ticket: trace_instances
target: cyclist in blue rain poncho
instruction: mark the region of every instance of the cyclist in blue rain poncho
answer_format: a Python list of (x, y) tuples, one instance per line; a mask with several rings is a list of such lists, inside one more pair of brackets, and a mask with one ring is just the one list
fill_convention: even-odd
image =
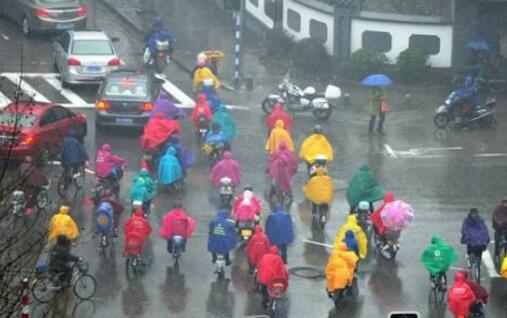
[(177, 181), (181, 180), (183, 177), (182, 168), (179, 161), (176, 156), (176, 149), (170, 145), (166, 151), (165, 155), (161, 157), (159, 165), (158, 173), (159, 183), (164, 186), (170, 185)]
[(212, 263), (216, 263), (218, 254), (223, 254), (227, 266), (231, 264), (229, 252), (236, 247), (237, 241), (237, 237), (235, 225), (233, 221), (227, 219), (228, 212), (224, 210), (220, 210), (217, 214), (217, 218), (209, 224), (208, 243), (208, 250), (212, 255)]

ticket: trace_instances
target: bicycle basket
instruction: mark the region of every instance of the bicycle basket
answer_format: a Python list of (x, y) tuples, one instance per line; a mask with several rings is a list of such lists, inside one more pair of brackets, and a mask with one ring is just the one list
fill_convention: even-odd
[(44, 263), (40, 263), (36, 264), (35, 270), (36, 274), (39, 274), (47, 272), (49, 268), (49, 264), (46, 262), (42, 262)]
[(86, 262), (79, 262), (77, 266), (78, 266), (78, 268), (79, 272), (83, 273), (87, 273), (89, 269), (89, 264)]
[(274, 278), (268, 285), (268, 294), (273, 298), (281, 298), (284, 296), (288, 286), (288, 281), (284, 278)]

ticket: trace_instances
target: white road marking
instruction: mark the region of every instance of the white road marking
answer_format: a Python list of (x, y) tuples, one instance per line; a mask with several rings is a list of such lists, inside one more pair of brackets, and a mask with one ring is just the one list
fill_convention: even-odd
[(32, 78), (38, 77), (47, 78), (53, 78), (58, 77), (61, 75), (58, 73), (21, 73), (8, 72), (4, 73), (1, 73), (0, 76), (6, 76), (13, 75), (17, 76), (22, 75), (23, 77)]
[(193, 107), (195, 104), (194, 100), (187, 95), (180, 89), (170, 82), (164, 74), (157, 74), (154, 76), (162, 80), (163, 80), (162, 88), (168, 93), (184, 105), (188, 106)]
[(6, 106), (11, 103), (11, 100), (3, 94), (0, 91), (0, 108), (2, 108)]
[(333, 248), (333, 245), (319, 242), (313, 241), (314, 240), (303, 239), (302, 241), (306, 243), (312, 244), (314, 245), (325, 246), (323, 247)]
[(496, 268), (489, 250), (485, 250), (482, 255), (482, 260), (485, 266), (488, 271), (490, 278), (496, 278), (501, 276), (497, 273)]
[(22, 90), (23, 92), (29, 96), (33, 97), (34, 100), (40, 102), (49, 103), (50, 101), (44, 96), (37, 91), (30, 85), (28, 83), (21, 79), (19, 75), (15, 74), (5, 74), (4, 72), (3, 76), (8, 79)]
[(59, 80), (55, 78), (45, 78), (46, 81), (54, 88), (59, 91), (61, 95), (62, 95), (74, 105), (78, 106), (82, 105), (86, 105), (90, 104), (85, 101), (79, 96), (72, 91), (68, 89), (64, 88), (62, 88), (60, 80)]
[(388, 144), (384, 144), (384, 147), (390, 157), (394, 158), (398, 158), (397, 154), (394, 151)]
[(7, 41), (10, 40), (10, 37), (3, 33), (0, 33), (0, 35), (3, 39)]
[(507, 153), (482, 153), (480, 154), (474, 154), (474, 157), (507, 157)]

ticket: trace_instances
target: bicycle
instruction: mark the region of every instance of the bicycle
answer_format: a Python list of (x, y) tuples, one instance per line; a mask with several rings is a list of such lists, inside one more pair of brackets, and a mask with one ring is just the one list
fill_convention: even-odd
[(64, 282), (63, 279), (64, 273), (58, 273), (54, 274), (49, 272), (49, 267), (47, 263), (37, 265), (36, 270), (36, 278), (33, 283), (31, 288), (31, 292), (34, 298), (41, 303), (48, 303), (56, 296), (56, 292), (58, 292), (69, 287), (73, 287), (74, 295), (81, 300), (87, 300), (93, 297), (96, 291), (96, 281), (94, 277), (88, 273), (88, 263), (81, 261), (74, 263), (72, 270), (74, 278), (72, 282)]
[(467, 254), (467, 267), (469, 274), (470, 279), (480, 283), (481, 271), (481, 258), (482, 250), (480, 254), (473, 252)]
[(328, 204), (324, 204), (318, 205), (312, 203), (312, 213), (313, 219), (312, 217), (313, 224), (316, 229), (321, 231), (324, 230), (325, 224), (326, 226), (328, 212), (329, 208)]
[(497, 235), (498, 237), (496, 241), (495, 239), (495, 263), (498, 268), (500, 268), (503, 260), (507, 254), (507, 230), (503, 230)]
[(447, 279), (446, 274), (445, 272), (441, 272), (436, 275), (431, 275), (430, 278), (432, 285), (431, 293), (432, 293), (435, 303), (442, 305), (444, 303), (447, 290)]
[(293, 197), (292, 194), (291, 194), (286, 191), (280, 191), (280, 190), (276, 184), (276, 182), (273, 178), (272, 183), (272, 187), (269, 191), (270, 195), (270, 201), (273, 207), (276, 203), (277, 203), (281, 204), (283, 208), (287, 211), (289, 211), (293, 201)]
[(58, 193), (61, 198), (65, 198), (69, 188), (72, 182), (77, 189), (81, 189), (84, 185), (85, 181), (85, 174), (84, 165), (82, 165), (78, 167), (64, 167), (61, 175), (58, 180)]
[(126, 238), (126, 245), (124, 255), (126, 258), (125, 265), (126, 275), (128, 280), (140, 277), (144, 273), (145, 269), (145, 263), (141, 256), (144, 246), (144, 240), (140, 237), (135, 236), (131, 236)]
[(174, 261), (173, 266), (175, 268), (179, 266), (179, 260), (182, 255), (183, 249), (184, 238), (181, 236), (177, 235), (172, 238), (173, 251), (172, 256), (172, 257)]
[(288, 285), (288, 281), (284, 278), (275, 278), (268, 284), (267, 289), (268, 294), (269, 298), (266, 308), (267, 313), (269, 317), (274, 317), (276, 313), (277, 304), (285, 295)]

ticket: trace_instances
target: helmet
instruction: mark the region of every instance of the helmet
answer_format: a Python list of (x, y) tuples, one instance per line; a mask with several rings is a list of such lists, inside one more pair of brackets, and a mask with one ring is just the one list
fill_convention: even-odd
[(313, 132), (319, 134), (321, 134), (323, 132), (323, 128), (319, 125), (318, 124), (313, 127)]
[(370, 206), (369, 202), (367, 201), (360, 201), (358, 205), (358, 209), (363, 210), (369, 210)]
[(143, 202), (139, 200), (134, 200), (132, 204), (134, 208), (135, 207), (139, 207), (143, 205)]
[(197, 57), (197, 61), (202, 60), (206, 61), (207, 59), (207, 57), (205, 53), (203, 52), (202, 52), (198, 54)]
[(163, 18), (161, 16), (157, 16), (153, 18), (152, 23), (155, 26), (162, 26), (163, 24)]
[(245, 191), (252, 191), (253, 193), (253, 186), (251, 185), (245, 185), (243, 189)]

